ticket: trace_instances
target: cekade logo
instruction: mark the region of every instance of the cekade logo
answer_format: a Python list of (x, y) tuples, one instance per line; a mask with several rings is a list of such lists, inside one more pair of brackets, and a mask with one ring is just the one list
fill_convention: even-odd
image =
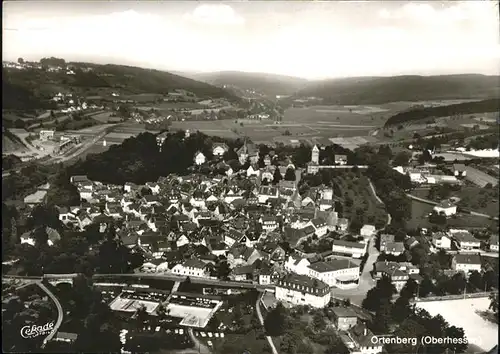
[(40, 325), (36, 326), (38, 325), (25, 326), (21, 328), (20, 333), (23, 338), (32, 338), (48, 334), (54, 329), (54, 322), (48, 322), (42, 326)]

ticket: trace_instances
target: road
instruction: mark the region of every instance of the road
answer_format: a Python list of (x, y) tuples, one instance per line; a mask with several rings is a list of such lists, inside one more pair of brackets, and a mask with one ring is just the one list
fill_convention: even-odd
[[(370, 188), (373, 194), (376, 199), (380, 204), (384, 204), (382, 200), (380, 198), (376, 193), (376, 191), (371, 180), (369, 178), (369, 182)], [(387, 221), (386, 225), (390, 225), (392, 221), (392, 218), (390, 214), (388, 212), (387, 214)]]
[(55, 295), (41, 282), (37, 282), (36, 284), (44, 291), (45, 291), (55, 304), (57, 308), (58, 313), (58, 317), (55, 325), (53, 330), (51, 332), (45, 339), (42, 344), (42, 348), (44, 348), (47, 343), (51, 340), (58, 331), (58, 330), (62, 323), (63, 317), (63, 310), (61, 305), (59, 301)]
[[(375, 246), (375, 236), (372, 236), (368, 241), (367, 239), (368, 244), (367, 248), (368, 256), (367, 260), (360, 276), (358, 288), (350, 289), (331, 288), (332, 297), (339, 299), (349, 299), (353, 305), (361, 306), (364, 299), (368, 291), (376, 285), (376, 280), (373, 279), (371, 272), (373, 269), (373, 265), (377, 260), (380, 253)], [(376, 191), (371, 181), (369, 179), (370, 188), (374, 196), (379, 203), (383, 204), (383, 202), (376, 193)], [(387, 221), (387, 225), (391, 224), (392, 219), (390, 214), (387, 214), (388, 217)]]
[[(498, 217), (472, 211), (462, 208), (462, 212), (463, 211), (472, 215), (486, 218), (491, 219), (498, 220)], [(414, 200), (424, 203), (432, 205), (438, 205), (438, 203), (434, 201), (427, 199), (421, 198), (410, 194), (406, 194), (408, 197)]]
[(359, 283), (358, 287), (351, 289), (346, 289), (332, 288), (331, 291), (332, 297), (339, 299), (349, 299), (353, 305), (361, 306), (363, 301), (366, 296), (367, 292), (371, 289), (376, 285), (376, 280), (373, 279), (371, 272), (373, 269), (373, 265), (376, 261), (379, 255), (379, 251), (375, 248), (375, 241), (373, 237), (368, 244), (368, 257), (362, 272), (360, 276)]
[[(265, 332), (264, 325), (264, 320), (261, 311), (260, 304), (262, 299), (263, 293), (259, 294), (259, 295), (255, 305), (258, 317), (261, 324)], [(273, 354), (278, 354), (278, 352), (272, 339), (272, 337), (268, 336), (266, 336), (266, 340), (267, 340), (271, 348)]]
[(192, 328), (188, 328), (187, 332), (188, 332), (189, 335), (195, 346), (195, 350), (196, 348), (200, 354), (211, 354), (211, 352), (209, 348), (204, 344), (194, 335), (193, 330)]

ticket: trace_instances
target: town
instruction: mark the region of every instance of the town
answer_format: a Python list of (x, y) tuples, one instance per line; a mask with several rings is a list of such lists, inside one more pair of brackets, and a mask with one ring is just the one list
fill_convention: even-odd
[(459, 1), (440, 3), (272, 1), (214, 2), (107, 2), (100, 7), (88, 2), (7, 2), (3, 7), (2, 118), (2, 353), (298, 354), (497, 354), (498, 350), (500, 115), (498, 4), (490, 1)]
[[(21, 235), (19, 241), (24, 251), (40, 247), (41, 239), (50, 248), (58, 247), (69, 232), (85, 235), (89, 250), (114, 245), (127, 254), (129, 261), (121, 266), (114, 250), (93, 275), (93, 286), (112, 311), (124, 321), (122, 351), (134, 351), (146, 343), (136, 338), (149, 333), (172, 333), (177, 344), (188, 347), (193, 341), (207, 351), (226, 345), (225, 336), (246, 329), (244, 313), (256, 311), (257, 326), (268, 331), (269, 321), (279, 321), (272, 316), (292, 316), (300, 308), (314, 317), (321, 316), (321, 330), (336, 338), (335, 352), (378, 353), (388, 349), (381, 345), (366, 345), (366, 337), (388, 334), (389, 323), (373, 325), (380, 314), (380, 292), (387, 291), (394, 307), (425, 299), (481, 298), (487, 300), (498, 286), (498, 231), (486, 229), (459, 229), (436, 226), (405, 231), (394, 226), (391, 214), (367, 210), (350, 212), (337, 186), (323, 183), (324, 178), (359, 178), (369, 191), (361, 196), (383, 205), (369, 176), (368, 165), (354, 164), (352, 153), (334, 154), (326, 166), (321, 163), (331, 147), (315, 145), (309, 149), (309, 161), (302, 166), (295, 166), (293, 156), (244, 140), (240, 147), (233, 150), (225, 143), (213, 143), (208, 158), (200, 149), (191, 156), (191, 173), (182, 175), (173, 174), (142, 184), (127, 182), (117, 185), (90, 179), (87, 175), (69, 175), (69, 182), (82, 202), (71, 206), (56, 205), (50, 218), (63, 227), (62, 232), (42, 221), (36, 228)], [(3, 264), (16, 270), (20, 265), (31, 275), (41, 274), (35, 281), (58, 287), (65, 283), (75, 284), (82, 270), (73, 266), (67, 268), (65, 261), (57, 257), (40, 272), (36, 268), (26, 269), (27, 262), (19, 259)], [(441, 188), (466, 182), (459, 164), (441, 168), (435, 183)], [(429, 219), (438, 218), (451, 219), (457, 215), (457, 206), (449, 198), (435, 204)], [(201, 134), (158, 133), (152, 146), (161, 153), (175, 136), (187, 143)], [(392, 171), (406, 179), (408, 185), (419, 185), (423, 177), (415, 178), (415, 170), (396, 166)], [(28, 213), (44, 215), (45, 192), (40, 198), (27, 198)], [(27, 290), (26, 278), (7, 275), (10, 307), (17, 297), (13, 291), (18, 281)], [(76, 342), (78, 335), (63, 329), (68, 326), (65, 322), (49, 346), (65, 341)], [(267, 336), (268, 345), (266, 350), (277, 350), (272, 337)], [(235, 297), (248, 305), (235, 304)]]

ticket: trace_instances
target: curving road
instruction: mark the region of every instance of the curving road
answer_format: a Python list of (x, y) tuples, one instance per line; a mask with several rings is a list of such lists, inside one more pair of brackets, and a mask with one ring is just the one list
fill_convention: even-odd
[[(368, 179), (370, 187), (371, 190), (373, 194), (376, 199), (380, 204), (384, 204), (382, 200), (380, 198), (376, 193), (376, 191), (373, 185), (373, 184), (370, 179)], [(392, 218), (390, 214), (388, 212), (387, 214), (387, 221), (386, 225), (390, 225), (392, 221)]]
[(45, 339), (42, 344), (42, 348), (44, 348), (47, 343), (51, 340), (58, 331), (58, 330), (62, 323), (63, 317), (63, 310), (61, 305), (59, 301), (55, 295), (42, 283), (40, 282), (36, 282), (37, 285), (44, 291), (45, 291), (55, 304), (57, 308), (58, 312), (58, 317), (55, 325), (54, 328)]
[[(255, 305), (258, 317), (261, 324), (265, 332), (264, 325), (264, 320), (261, 311), (260, 304), (262, 300), (263, 293), (259, 294), (259, 295)], [(278, 354), (278, 352), (272, 339), (272, 337), (268, 336), (266, 336), (266, 340), (267, 340), (270, 346), (273, 353), (274, 354)]]

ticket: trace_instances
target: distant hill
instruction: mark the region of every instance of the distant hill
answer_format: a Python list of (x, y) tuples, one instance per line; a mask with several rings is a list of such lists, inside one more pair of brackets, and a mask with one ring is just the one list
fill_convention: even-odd
[(290, 95), (294, 94), (309, 82), (305, 79), (294, 77), (263, 73), (253, 73), (233, 71), (222, 71), (224, 72), (219, 72), (192, 74), (190, 77), (221, 87), (225, 85), (233, 86), (245, 90), (255, 90), (256, 92), (270, 96), (283, 95)]
[(297, 93), (295, 97), (315, 97), (322, 98), (325, 104), (353, 105), (364, 104), (380, 104), (401, 101), (413, 101), (459, 99), (484, 99), (500, 96), (500, 77), (470, 74), (462, 75), (424, 76), (369, 77), (336, 79), (312, 82), (305, 88)]
[(433, 117), (434, 118), (465, 114), (470, 114), (492, 112), (500, 112), (500, 99), (490, 99), (479, 101), (462, 103), (445, 106), (417, 108), (402, 112), (390, 117), (387, 121), (384, 126), (387, 127), (409, 122)]
[(66, 65), (74, 67), (75, 75), (67, 75), (65, 71), (57, 72), (50, 72), (39, 69), (13, 70), (3, 70), (3, 109), (23, 109), (26, 105), (32, 108), (47, 108), (41, 103), (60, 91), (72, 91), (82, 94), (94, 95), (97, 93), (119, 91), (128, 94), (151, 93), (165, 94), (177, 89), (188, 91), (201, 98), (225, 98), (231, 101), (236, 101), (240, 99), (226, 90), (209, 84), (166, 72), (157, 70), (119, 65), (102, 65), (87, 63), (67, 63)]

